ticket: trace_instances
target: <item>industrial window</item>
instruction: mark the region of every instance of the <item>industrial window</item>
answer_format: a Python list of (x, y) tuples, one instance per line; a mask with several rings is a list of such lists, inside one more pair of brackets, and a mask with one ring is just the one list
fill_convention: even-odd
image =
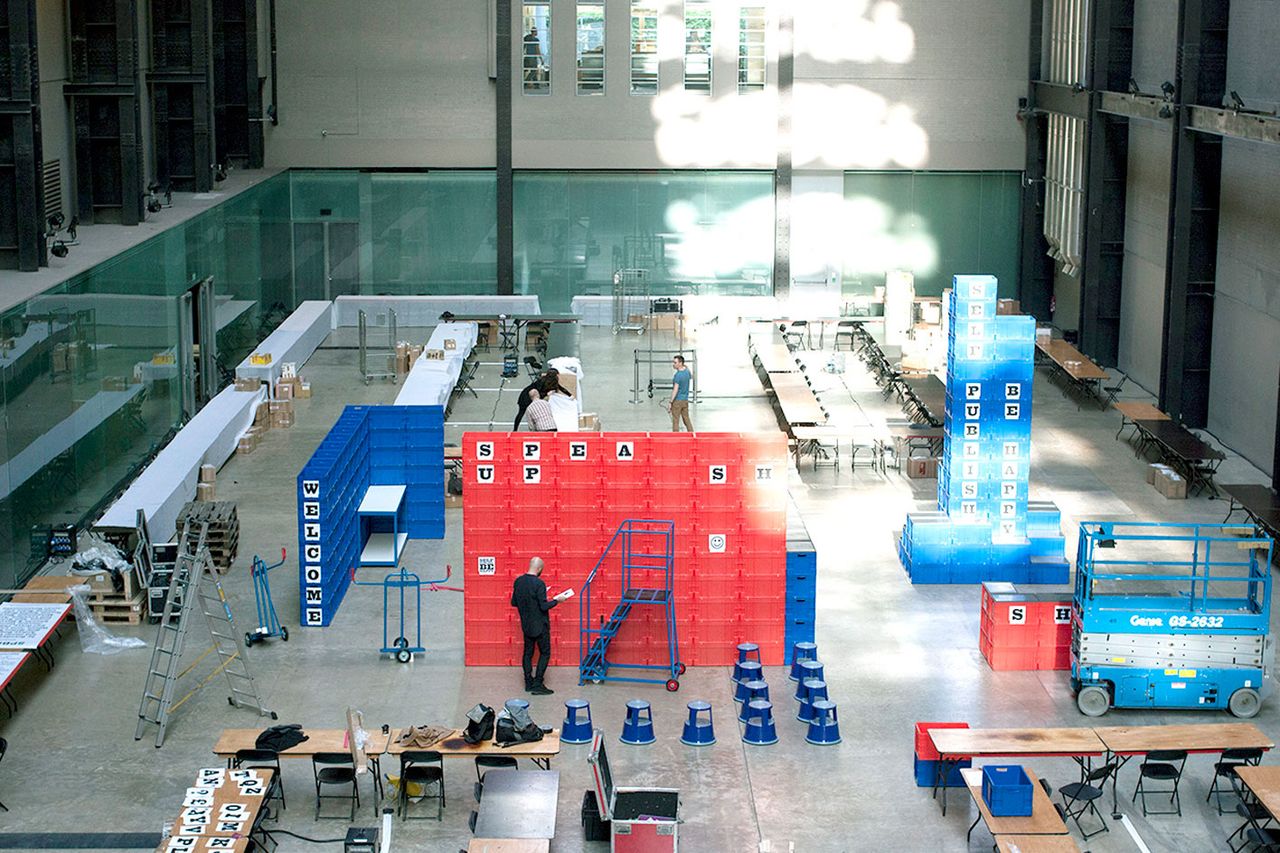
[(658, 27), (658, 14), (656, 2), (632, 2), (631, 9), (630, 90), (632, 94), (656, 94), (658, 90), (658, 54), (657, 49)]
[(522, 70), (523, 90), (525, 94), (549, 94), (551, 85), (551, 8), (549, 3), (535, 3), (525, 2), (522, 8)]
[(577, 93), (581, 95), (604, 94), (605, 66), (605, 2), (600, 2), (578, 2), (577, 7)]
[(711, 0), (685, 0), (684, 9), (685, 42), (684, 63), (684, 87), (686, 91), (708, 94), (711, 92)]
[(761, 91), (765, 88), (767, 62), (765, 50), (766, 20), (764, 6), (754, 5), (745, 5), (740, 8), (739, 25), (738, 69), (738, 93)]

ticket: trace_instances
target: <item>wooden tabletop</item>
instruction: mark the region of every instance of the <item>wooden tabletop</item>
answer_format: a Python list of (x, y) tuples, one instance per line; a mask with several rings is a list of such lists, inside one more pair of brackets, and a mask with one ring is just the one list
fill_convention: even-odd
[(548, 853), (550, 849), (550, 839), (492, 839), (474, 838), (469, 842), (468, 853)]
[(1079, 853), (1080, 849), (1074, 839), (1069, 835), (1044, 835), (1006, 834), (995, 837), (997, 850), (1001, 853)]
[(1102, 727), (1093, 729), (1097, 736), (1110, 751), (1119, 754), (1140, 754), (1160, 750), (1185, 750), (1189, 752), (1219, 752), (1226, 749), (1247, 748), (1271, 749), (1275, 744), (1252, 723), (1209, 723), (1203, 724), (1163, 725), (1124, 727)]
[[(308, 758), (318, 753), (329, 752), (350, 752), (346, 729), (312, 729), (304, 727), (303, 732), (309, 739), (278, 753), (283, 757)], [(224, 729), (213, 749), (214, 754), (221, 756), (232, 756), (241, 749), (254, 749), (261, 729)], [(364, 752), (371, 757), (386, 753), (391, 736), (377, 730), (370, 733), (370, 739)]]
[(1074, 346), (1061, 339), (1053, 339), (1048, 341), (1037, 340), (1036, 346), (1047, 355), (1072, 378), (1078, 381), (1090, 381), (1106, 379), (1108, 374), (1094, 362), (1082, 353)]
[(1236, 773), (1239, 778), (1254, 794), (1260, 802), (1273, 818), (1280, 817), (1280, 765), (1268, 765), (1264, 766), (1245, 766), (1236, 768)]
[(1066, 835), (1068, 830), (1034, 773), (1023, 767), (1031, 782), (1033, 792), (1032, 815), (1024, 817), (996, 817), (991, 814), (982, 795), (982, 768), (963, 768), (961, 773), (971, 796), (980, 812), (983, 821), (992, 835), (998, 838), (1004, 835)]
[(825, 422), (825, 417), (812, 391), (799, 374), (770, 374), (770, 381), (779, 405), (788, 423), (795, 425), (821, 424)]
[[(462, 729), (455, 729), (451, 734), (424, 751), (435, 751), (446, 757), (488, 755), (506, 755), (518, 758), (547, 758), (559, 755), (561, 750), (560, 733), (556, 730), (544, 735), (543, 740), (502, 747), (492, 741), (476, 744), (468, 744), (462, 739)], [(392, 742), (386, 748), (386, 754), (397, 755), (407, 750), (405, 747), (399, 746)], [(410, 750), (422, 749), (417, 747), (409, 747)], [(393, 727), (392, 732), (399, 731)]]
[(1143, 432), (1171, 453), (1187, 462), (1225, 460), (1225, 455), (1211, 445), (1201, 439), (1181, 424), (1165, 419), (1138, 419), (1133, 422)]
[[(186, 836), (201, 839), (192, 852), (203, 853), (208, 847), (204, 839), (214, 837), (233, 840), (230, 846), (218, 848), (242, 853), (248, 849), (249, 843), (248, 835), (257, 822), (266, 796), (242, 796), (236, 784), (224, 777), (223, 784), (215, 789), (210, 809), (216, 819), (204, 825), (204, 830), (198, 835)], [(223, 805), (228, 803), (242, 803), (246, 808), (245, 819), (242, 823), (243, 834), (234, 834), (218, 830), (216, 817)], [(269, 768), (254, 768), (254, 772), (261, 778), (263, 791), (268, 790), (275, 771)], [(174, 824), (174, 835), (178, 835), (178, 827), (182, 825), (182, 818), (185, 808), (180, 808)], [(156, 851), (165, 851), (169, 849), (170, 840), (162, 840)], [(198, 787), (198, 779), (188, 787)], [(185, 798), (186, 788), (181, 792)]]
[(944, 756), (963, 756), (1100, 755), (1107, 749), (1091, 729), (1073, 727), (1069, 728), (979, 729), (931, 729), (929, 733), (936, 749)]
[(1150, 403), (1135, 401), (1121, 401), (1113, 403), (1113, 408), (1122, 414), (1126, 420), (1170, 420), (1169, 416)]
[(756, 346), (756, 354), (766, 372), (771, 373), (787, 373), (798, 372), (799, 368), (796, 363), (795, 356), (783, 345), (770, 343)]

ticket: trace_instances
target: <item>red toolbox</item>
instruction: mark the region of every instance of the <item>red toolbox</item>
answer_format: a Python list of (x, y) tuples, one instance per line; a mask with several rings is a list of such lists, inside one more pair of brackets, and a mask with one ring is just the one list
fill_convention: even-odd
[(624, 787), (615, 787), (608, 762), (601, 732), (597, 730), (594, 735), (591, 753), (588, 760), (592, 770), (592, 777), (601, 819), (611, 822), (611, 853), (674, 853), (678, 852), (679, 791), (675, 789)]

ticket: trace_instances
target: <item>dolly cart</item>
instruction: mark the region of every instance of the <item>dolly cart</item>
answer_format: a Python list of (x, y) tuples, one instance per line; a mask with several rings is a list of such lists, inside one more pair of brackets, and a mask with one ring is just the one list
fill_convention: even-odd
[[(442, 591), (461, 591), (460, 588), (440, 586), (451, 578), (451, 566), (446, 565), (446, 575), (440, 579), (424, 581), (418, 575), (403, 568), (388, 574), (380, 581), (361, 581), (356, 578), (356, 570), (352, 569), (352, 582), (361, 585), (382, 586), (384, 594), (384, 620), (383, 643), (379, 653), (392, 655), (398, 662), (407, 663), (412, 660), (414, 654), (426, 651), (422, 641), (421, 611), (422, 607), (421, 595), (424, 588), (429, 592)], [(412, 646), (407, 637), (407, 610), (406, 591), (413, 589), (413, 602), (415, 622), (415, 636)], [(389, 642), (390, 632), (390, 603), (393, 589), (398, 597), (399, 625), (396, 638)]]
[(678, 853), (678, 827), (680, 823), (680, 797), (678, 789), (625, 787), (616, 787), (611, 774), (601, 730), (594, 731), (591, 754), (588, 759), (591, 769), (591, 776), (601, 818), (611, 823), (611, 853)]
[(258, 556), (254, 556), (251, 568), (251, 574), (255, 592), (258, 628), (245, 634), (245, 646), (250, 647), (256, 642), (260, 642), (273, 637), (278, 637), (287, 642), (289, 637), (288, 629), (280, 623), (271, 596), (268, 572), (284, 563), (287, 558), (287, 550), (282, 548), (280, 561), (274, 564), (268, 565)]
[(1254, 717), (1269, 690), (1271, 578), (1269, 569), (1274, 543), (1270, 537), (1257, 535), (1252, 526), (1182, 523), (1081, 522), (1072, 618), (1071, 681), (1081, 713), (1097, 717), (1111, 708), (1225, 708), (1238, 717)]

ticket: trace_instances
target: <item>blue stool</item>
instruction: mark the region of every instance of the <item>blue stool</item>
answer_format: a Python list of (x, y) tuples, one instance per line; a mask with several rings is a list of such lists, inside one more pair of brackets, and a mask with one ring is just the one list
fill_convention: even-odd
[(811, 642), (802, 642), (794, 642), (791, 654), (791, 668), (789, 678), (793, 681), (800, 681), (800, 672), (799, 663), (804, 660), (816, 660), (816, 644)]
[(769, 701), (769, 694), (767, 682), (762, 681), (755, 681), (751, 682), (744, 682), (739, 686), (746, 690), (747, 694), (743, 701), (738, 718), (740, 722), (747, 722), (748, 714), (748, 707), (751, 702), (759, 700), (765, 701)]
[(808, 733), (805, 740), (809, 743), (820, 745), (831, 745), (838, 744), (841, 740), (838, 725), (838, 717), (835, 703), (825, 699), (819, 699), (812, 703), (814, 719), (809, 723)]
[[(591, 742), (593, 735), (593, 728), (589, 704), (586, 700), (578, 699), (570, 699), (565, 702), (566, 716), (561, 728), (560, 742), (568, 744), (585, 744)], [(580, 711), (586, 714), (580, 715)]]
[(735, 663), (733, 680), (736, 685), (746, 681), (763, 680), (763, 672), (762, 665), (759, 661), (751, 660), (746, 660)]
[(799, 662), (799, 672), (801, 676), (797, 685), (794, 697), (797, 701), (803, 700), (804, 684), (805, 680), (810, 679), (823, 680), (824, 669), (822, 663), (816, 660), (803, 660)]
[(772, 713), (772, 706), (770, 702), (762, 700), (754, 700), (748, 704), (749, 711), (743, 736), (743, 742), (754, 745), (769, 745), (777, 743), (778, 739)]
[(761, 663), (760, 652), (758, 644), (752, 643), (741, 643), (737, 645), (738, 657), (733, 670), (733, 682), (739, 682), (743, 680), (743, 675), (741, 667), (742, 664), (752, 659), (752, 655), (754, 655), (754, 662)]
[[(690, 746), (704, 746), (713, 745), (716, 741), (713, 729), (712, 712), (710, 703), (703, 700), (695, 700), (688, 703), (689, 717), (684, 726), (681, 742)], [(701, 719), (699, 715), (705, 712), (705, 719)]]
[(633, 745), (647, 745), (655, 742), (655, 737), (650, 702), (643, 700), (630, 700), (627, 704), (627, 710), (622, 733), (620, 739), (622, 743)]
[(813, 711), (812, 704), (816, 699), (829, 699), (826, 682), (815, 679), (808, 679), (802, 682), (804, 689), (804, 696), (800, 701), (800, 705), (796, 719), (803, 723), (813, 722)]
[(743, 671), (743, 677), (735, 683), (735, 702), (744, 702), (748, 700), (749, 694), (745, 686), (750, 683), (764, 680), (761, 664), (753, 661), (748, 661), (741, 664)]
[(521, 708), (527, 712), (529, 708), (529, 704), (528, 700), (521, 698), (515, 698), (507, 700), (504, 704), (504, 707), (508, 707)]

